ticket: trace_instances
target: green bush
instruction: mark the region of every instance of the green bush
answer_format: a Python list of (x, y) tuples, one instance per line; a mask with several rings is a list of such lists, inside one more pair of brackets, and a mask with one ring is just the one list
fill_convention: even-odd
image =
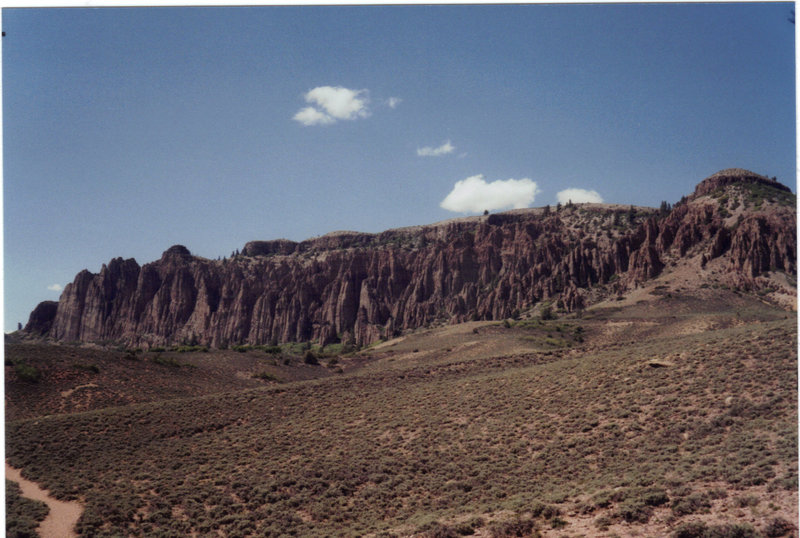
[(98, 366), (94, 364), (88, 364), (74, 363), (73, 368), (97, 374), (101, 371)]
[(6, 479), (6, 536), (13, 538), (32, 538), (38, 536), (36, 529), (41, 521), (48, 515), (49, 509), (44, 502), (29, 499), (21, 496), (21, 491), (19, 486), (16, 482)]
[(673, 538), (702, 538), (705, 536), (708, 529), (707, 524), (701, 521), (696, 521), (692, 522), (684, 523), (677, 528), (673, 534)]
[(556, 319), (555, 313), (554, 313), (551, 305), (545, 305), (541, 310), (540, 316), (542, 320), (551, 320)]
[(20, 362), (14, 365), (14, 370), (19, 379), (26, 382), (34, 383), (38, 382), (41, 378), (41, 372), (35, 367), (22, 362)]
[(206, 346), (196, 345), (184, 345), (173, 348), (173, 350), (181, 353), (192, 352), (208, 352), (208, 348)]
[(674, 500), (671, 507), (673, 512), (676, 516), (682, 516), (695, 513), (701, 511), (708, 510), (711, 506), (710, 502), (707, 495), (703, 493), (694, 493), (685, 497)]
[(154, 363), (170, 367), (179, 367), (183, 365), (175, 359), (171, 357), (165, 357), (159, 354), (157, 354), (153, 359)]
[(669, 497), (664, 489), (657, 488), (645, 490), (641, 496), (641, 498), (647, 506), (660, 506), (669, 502)]
[(456, 530), (449, 526), (436, 522), (432, 522), (417, 529), (416, 535), (425, 538), (459, 538), (460, 534)]
[(318, 365), (319, 363), (315, 354), (310, 350), (308, 350), (305, 354), (303, 359), (305, 364), (314, 365)]
[(791, 533), (795, 529), (795, 525), (788, 521), (780, 517), (777, 517), (770, 521), (764, 530), (764, 535), (768, 538), (777, 538), (785, 536)]
[(708, 526), (707, 524), (701, 521), (695, 521), (682, 524), (677, 528), (673, 534), (673, 538), (756, 538), (760, 535), (749, 525), (745, 524), (729, 524)]
[(473, 535), (477, 529), (481, 528), (485, 525), (485, 521), (482, 517), (474, 516), (470, 520), (454, 525), (453, 527), (457, 534), (462, 536), (466, 536)]
[(259, 372), (257, 373), (253, 373), (252, 376), (253, 378), (260, 379), (265, 381), (269, 381), (280, 382), (280, 379), (273, 374), (266, 372)]
[(517, 537), (528, 536), (541, 536), (535, 528), (535, 522), (531, 519), (516, 519), (511, 521), (493, 522), (489, 527), (490, 535), (495, 538)]
[(639, 499), (629, 499), (622, 503), (617, 510), (617, 514), (628, 523), (647, 523), (652, 515), (652, 508)]

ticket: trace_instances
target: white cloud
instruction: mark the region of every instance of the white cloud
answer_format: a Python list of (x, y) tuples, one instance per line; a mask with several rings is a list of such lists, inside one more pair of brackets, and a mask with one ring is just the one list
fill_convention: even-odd
[(391, 97), (386, 100), (386, 104), (391, 108), (393, 109), (397, 107), (402, 101), (402, 99), (395, 97)]
[(54, 284), (47, 286), (47, 289), (53, 291), (60, 292), (64, 289), (63, 288), (60, 284), (55, 283), (57, 284)]
[(417, 155), (420, 156), (434, 156), (432, 157), (440, 156), (451, 153), (455, 150), (455, 146), (453, 146), (449, 140), (437, 148), (427, 147), (417, 149)]
[(456, 212), (478, 212), (508, 208), (522, 208), (529, 207), (534, 201), (536, 194), (541, 192), (536, 183), (529, 178), (518, 179), (497, 180), (487, 184), (483, 176), (479, 174), (456, 182), (454, 188), (440, 204), (442, 208)]
[(304, 95), (305, 102), (315, 106), (307, 107), (296, 113), (293, 119), (307, 126), (333, 123), (338, 120), (352, 120), (369, 116), (368, 103), (368, 90), (354, 90), (342, 87), (320, 86), (311, 90)]
[(293, 119), (301, 123), (306, 126), (330, 124), (336, 121), (333, 118), (326, 114), (312, 107), (306, 107), (296, 113)]
[(574, 203), (602, 203), (603, 199), (597, 191), (577, 188), (568, 188), (557, 193), (557, 199), (559, 203), (566, 204), (571, 200)]

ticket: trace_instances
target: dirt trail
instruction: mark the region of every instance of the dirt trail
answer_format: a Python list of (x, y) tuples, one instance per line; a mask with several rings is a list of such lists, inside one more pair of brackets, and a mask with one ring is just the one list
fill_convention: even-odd
[(37, 530), (42, 538), (66, 538), (77, 537), (74, 528), (83, 511), (82, 505), (77, 502), (60, 501), (50, 496), (48, 491), (41, 488), (35, 483), (23, 478), (19, 470), (12, 467), (7, 463), (5, 464), (6, 478), (19, 483), (23, 496), (46, 503), (49, 508), (49, 512), (46, 518), (42, 521)]

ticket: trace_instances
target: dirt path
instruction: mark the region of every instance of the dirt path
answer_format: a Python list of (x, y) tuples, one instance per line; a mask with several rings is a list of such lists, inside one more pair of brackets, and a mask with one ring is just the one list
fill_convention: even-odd
[(37, 484), (22, 477), (20, 471), (5, 463), (6, 478), (19, 483), (23, 496), (46, 503), (50, 510), (45, 520), (41, 522), (37, 530), (42, 538), (69, 538), (77, 536), (74, 528), (83, 510), (81, 503), (61, 501), (50, 496), (48, 491), (40, 488)]

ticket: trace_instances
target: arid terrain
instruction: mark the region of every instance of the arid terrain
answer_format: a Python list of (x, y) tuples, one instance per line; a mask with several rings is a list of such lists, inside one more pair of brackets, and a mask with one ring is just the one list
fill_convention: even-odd
[[(797, 370), (795, 313), (768, 306), (754, 296), (722, 290), (698, 290), (691, 294), (655, 287), (634, 302), (612, 301), (549, 321), (534, 315), (501, 322), (474, 322), (417, 331), (351, 354), (322, 357), (312, 366), (287, 350), (152, 352), (101, 351), (81, 346), (8, 345), (6, 362), (7, 460), (60, 498), (78, 500), (86, 507), (76, 530), (84, 536), (280, 536), (409, 536), (789, 536), (797, 530)], [(23, 361), (41, 372), (38, 382), (20, 380), (11, 364)], [(280, 380), (252, 378), (265, 372)]]
[[(588, 204), (514, 211), (374, 234), (336, 233), (300, 243), (273, 241), (250, 242), (232, 259), (205, 260), (176, 245), (150, 265), (116, 258), (96, 274), (82, 270), (57, 302), (40, 303), (24, 329), (5, 336), (6, 463), (58, 499), (78, 502), (84, 508), (74, 531), (80, 536), (418, 536), (422, 537), (485, 536), (728, 538), (798, 536), (796, 197), (784, 185), (744, 170), (730, 169), (706, 178), (689, 198), (654, 209)], [(49, 510), (7, 482), (8, 536), (30, 536)]]

